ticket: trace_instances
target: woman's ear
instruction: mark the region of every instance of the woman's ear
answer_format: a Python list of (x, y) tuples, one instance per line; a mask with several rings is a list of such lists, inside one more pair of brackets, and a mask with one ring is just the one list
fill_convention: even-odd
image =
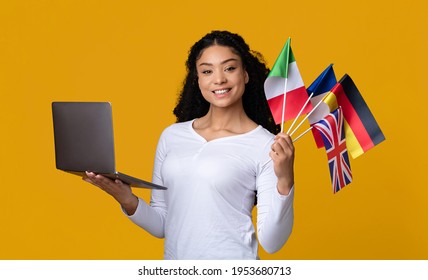
[(245, 79), (244, 77), (245, 81), (245, 83), (246, 85), (249, 81), (249, 76), (247, 71), (245, 71)]

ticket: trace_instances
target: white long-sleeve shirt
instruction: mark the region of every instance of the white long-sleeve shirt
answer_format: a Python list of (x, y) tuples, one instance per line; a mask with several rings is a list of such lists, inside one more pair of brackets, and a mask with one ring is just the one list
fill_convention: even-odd
[(283, 246), (291, 233), (294, 218), (293, 209), (294, 187), (287, 196), (280, 195), (277, 190), (277, 180), (269, 154), (274, 136), (269, 132), (260, 126), (247, 133), (207, 141), (192, 128), (192, 121), (173, 124), (165, 129), (160, 138), (157, 148), (153, 176), (153, 182), (167, 187), (167, 190), (152, 190), (150, 206), (140, 198), (136, 212), (128, 218), (158, 238), (164, 237), (164, 259), (258, 259), (258, 244), (252, 221), (252, 211), (257, 191), (257, 236), (260, 243), (267, 252), (274, 253)]

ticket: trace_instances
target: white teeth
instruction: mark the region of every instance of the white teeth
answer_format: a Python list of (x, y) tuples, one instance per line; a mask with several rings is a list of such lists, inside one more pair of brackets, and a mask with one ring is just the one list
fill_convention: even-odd
[(228, 89), (223, 89), (221, 90), (217, 90), (213, 92), (216, 94), (224, 94), (228, 92), (230, 90)]

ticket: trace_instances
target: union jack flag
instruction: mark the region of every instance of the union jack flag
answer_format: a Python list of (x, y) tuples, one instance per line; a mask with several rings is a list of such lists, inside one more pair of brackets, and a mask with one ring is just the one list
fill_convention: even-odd
[(340, 107), (329, 114), (323, 119), (312, 125), (321, 133), (327, 154), (333, 190), (334, 194), (347, 185), (352, 182), (352, 175), (346, 145), (345, 135), (343, 127), (343, 121), (344, 121), (341, 107)]

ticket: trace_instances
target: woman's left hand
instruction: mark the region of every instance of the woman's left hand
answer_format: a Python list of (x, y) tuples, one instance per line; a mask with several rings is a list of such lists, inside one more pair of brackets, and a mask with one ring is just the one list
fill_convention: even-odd
[(287, 195), (294, 184), (294, 147), (293, 142), (291, 138), (288, 134), (280, 133), (275, 136), (274, 142), (271, 147), (270, 157), (272, 158), (274, 166), (274, 170), (276, 175), (278, 179), (278, 189), (279, 193), (283, 195)]

